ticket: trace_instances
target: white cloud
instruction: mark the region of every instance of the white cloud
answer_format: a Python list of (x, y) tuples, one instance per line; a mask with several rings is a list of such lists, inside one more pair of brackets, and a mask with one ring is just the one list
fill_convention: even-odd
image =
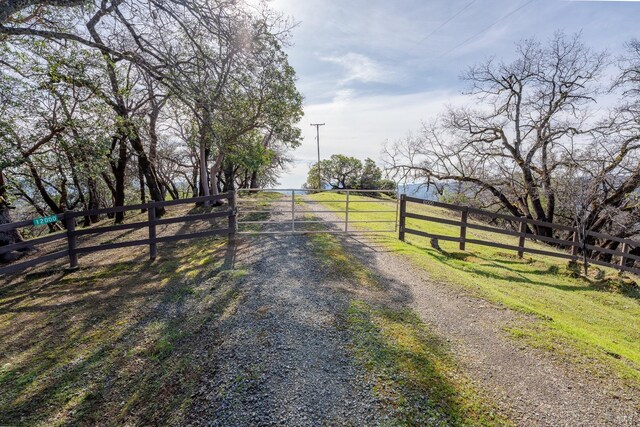
[(397, 73), (389, 67), (384, 66), (368, 57), (358, 53), (350, 52), (340, 56), (329, 56), (321, 57), (322, 61), (338, 64), (344, 69), (345, 75), (339, 82), (342, 86), (351, 82), (374, 83), (386, 83), (394, 81), (397, 77)]
[(332, 103), (336, 106), (345, 105), (355, 97), (356, 91), (352, 89), (341, 89), (336, 92), (333, 98)]

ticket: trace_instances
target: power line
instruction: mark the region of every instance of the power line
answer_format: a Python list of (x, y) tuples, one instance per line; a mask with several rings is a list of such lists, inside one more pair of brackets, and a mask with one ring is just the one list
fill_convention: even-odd
[(427, 40), (428, 39), (439, 30), (442, 28), (462, 13), (477, 1), (478, 0), (473, 0), (465, 6), (452, 16), (436, 28), (426, 36), (417, 42), (416, 44), (420, 44)]
[(530, 0), (505, 15), (501, 17), (496, 21), (491, 24), (477, 33), (473, 35), (451, 49), (440, 55), (439, 58), (447, 55), (457, 49), (463, 46), (476, 38), (480, 35), (487, 31), (497, 24), (514, 14), (520, 10), (527, 6), (535, 0)]

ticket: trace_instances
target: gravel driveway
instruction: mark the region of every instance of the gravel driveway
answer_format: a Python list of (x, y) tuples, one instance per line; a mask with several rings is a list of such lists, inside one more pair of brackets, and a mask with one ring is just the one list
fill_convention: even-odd
[(363, 370), (355, 365), (348, 353), (349, 333), (339, 326), (336, 316), (344, 312), (349, 301), (348, 294), (339, 290), (348, 285), (328, 276), (305, 236), (274, 235), (243, 238), (237, 251), (237, 263), (248, 269), (248, 273), (240, 288), (241, 295), (237, 309), (221, 322), (216, 333), (220, 338), (220, 346), (208, 354), (210, 367), (194, 400), (191, 424), (218, 426), (356, 426), (381, 425), (389, 417), (372, 391), (372, 381)]

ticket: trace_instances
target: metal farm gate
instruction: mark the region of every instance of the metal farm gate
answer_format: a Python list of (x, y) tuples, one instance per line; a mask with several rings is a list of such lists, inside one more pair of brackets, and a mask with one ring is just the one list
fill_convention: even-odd
[[(352, 234), (381, 233), (396, 233), (398, 229), (398, 201), (395, 197), (395, 191), (379, 190), (322, 190), (300, 189), (243, 189), (237, 191), (238, 234), (252, 235), (261, 234), (347, 233)], [(364, 229), (364, 223), (372, 226)]]

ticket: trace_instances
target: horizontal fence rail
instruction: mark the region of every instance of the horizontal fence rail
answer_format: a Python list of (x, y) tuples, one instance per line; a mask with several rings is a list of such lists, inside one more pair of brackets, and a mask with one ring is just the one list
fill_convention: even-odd
[[(78, 267), (78, 255), (119, 248), (148, 245), (151, 259), (156, 259), (158, 251), (156, 244), (181, 240), (226, 235), (231, 241), (236, 233), (236, 217), (237, 213), (235, 192), (229, 192), (224, 194), (167, 201), (155, 201), (144, 204), (123, 206), (82, 211), (67, 211), (56, 216), (64, 223), (66, 232), (61, 232), (0, 247), (0, 255), (27, 248), (35, 249), (39, 245), (59, 240), (66, 239), (66, 249), (48, 254), (42, 255), (30, 260), (12, 263), (0, 268), (0, 275), (12, 274), (47, 262), (65, 257), (69, 257), (69, 268), (73, 269)], [(110, 214), (143, 209), (147, 211), (147, 220), (128, 224), (119, 224), (82, 229), (76, 229), (76, 218), (105, 214)], [(157, 237), (156, 227), (162, 225), (213, 219), (228, 217), (227, 227), (197, 232), (179, 234), (170, 236)], [(225, 210), (198, 214), (186, 215), (174, 218), (156, 218), (156, 208), (176, 205), (202, 203), (207, 204), (227, 200), (227, 206)], [(93, 236), (116, 231), (143, 229), (148, 227), (148, 238), (80, 247), (76, 238), (89, 235)], [(13, 223), (0, 225), (0, 231), (10, 231), (33, 225), (33, 221), (22, 221)]]
[[(590, 231), (585, 232), (586, 236), (613, 241), (622, 245), (621, 250), (600, 247), (582, 242), (578, 239), (579, 232), (576, 228), (565, 225), (496, 213), (480, 209), (411, 197), (402, 194), (400, 198), (399, 207), (399, 239), (404, 241), (407, 234), (459, 243), (460, 250), (465, 250), (466, 244), (474, 244), (516, 251), (519, 258), (528, 253), (577, 261), (585, 260), (589, 263), (606, 267), (610, 267), (640, 275), (640, 268), (634, 267), (634, 261), (640, 261), (640, 256), (629, 253), (632, 248), (640, 247), (640, 242), (596, 232)], [(411, 228), (406, 225), (407, 219), (430, 222), (459, 227), (459, 237), (435, 234)], [(437, 207), (460, 213), (460, 219), (451, 219), (409, 212), (406, 203), (413, 203)], [(519, 238), (517, 245), (512, 245), (467, 237), (467, 229), (472, 229), (511, 236)], [(494, 219), (500, 219), (518, 224), (518, 231), (469, 222), (468, 218), (469, 214)], [(534, 234), (529, 230), (535, 226), (543, 227), (567, 232), (574, 237), (569, 240)], [(526, 246), (526, 239), (540, 241), (570, 248), (570, 253), (532, 248)], [(611, 255), (611, 261), (604, 261), (587, 255), (586, 251), (603, 254)], [(582, 256), (578, 255), (580, 250), (584, 252)], [(613, 257), (617, 257), (619, 261), (615, 262)]]

